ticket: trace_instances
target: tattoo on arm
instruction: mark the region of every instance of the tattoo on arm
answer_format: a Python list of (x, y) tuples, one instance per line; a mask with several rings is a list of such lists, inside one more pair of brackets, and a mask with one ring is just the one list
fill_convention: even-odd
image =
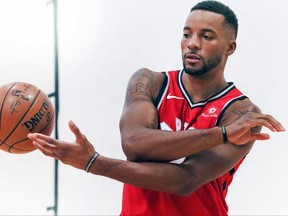
[(244, 110), (246, 111), (232, 111), (233, 113), (239, 116), (239, 117), (244, 115), (250, 111), (248, 110)]
[[(128, 85), (126, 97), (126, 105), (128, 105), (136, 101), (142, 101), (146, 102), (153, 103), (153, 95), (152, 91), (153, 80), (153, 76), (151, 72), (142, 70), (134, 73), (129, 82)], [(153, 104), (153, 115), (150, 120), (145, 123), (147, 123), (146, 127), (152, 129), (158, 129), (159, 127), (159, 119), (157, 109)]]
[(131, 78), (128, 85), (127, 94), (127, 102), (128, 104), (133, 102), (134, 101), (139, 100), (152, 101), (151, 88), (153, 80), (153, 77), (151, 73), (139, 71), (140, 72), (136, 72)]
[[(257, 113), (261, 112), (256, 108), (258, 107), (253, 107), (252, 110), (238, 111), (234, 111), (232, 112), (240, 117), (244, 115), (249, 112), (253, 112)], [(260, 132), (262, 127), (258, 126), (254, 127), (250, 129), (252, 133), (258, 133)]]
[(258, 110), (256, 106), (253, 106), (251, 109), (247, 110), (232, 111), (232, 113), (233, 113), (239, 116), (240, 117), (244, 115), (249, 112), (253, 112), (258, 113), (260, 112), (259, 109)]

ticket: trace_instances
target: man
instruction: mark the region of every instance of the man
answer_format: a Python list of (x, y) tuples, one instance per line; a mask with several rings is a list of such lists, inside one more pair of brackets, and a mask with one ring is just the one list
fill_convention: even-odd
[(255, 140), (264, 140), (269, 139), (269, 134), (259, 132), (262, 126), (266, 127), (273, 131), (284, 131), (283, 126), (270, 115), (261, 114), (260, 109), (236, 88), (234, 84), (225, 80), (224, 71), (227, 59), (236, 50), (236, 40), (238, 28), (238, 21), (233, 11), (221, 3), (214, 1), (203, 1), (193, 7), (184, 25), (181, 45), (184, 70), (163, 73), (155, 72), (148, 69), (142, 69), (133, 74), (129, 82), (123, 112), (120, 123), (122, 146), (128, 160), (126, 161), (108, 158), (98, 154), (92, 145), (71, 120), (69, 126), (77, 140), (72, 143), (61, 141), (39, 134), (29, 134), (28, 137), (33, 140), (38, 149), (46, 155), (56, 158), (64, 163), (97, 175), (105, 176), (125, 183), (123, 192), (122, 215), (228, 215), (228, 209), (225, 199), (228, 187), (232, 180), (234, 174), (252, 147)]

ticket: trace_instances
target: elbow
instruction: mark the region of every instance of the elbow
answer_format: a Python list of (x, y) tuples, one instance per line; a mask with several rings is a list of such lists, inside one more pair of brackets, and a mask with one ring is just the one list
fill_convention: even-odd
[(128, 161), (135, 162), (140, 162), (141, 160), (141, 155), (140, 148), (141, 144), (139, 141), (139, 134), (137, 130), (125, 127), (125, 125), (121, 120), (120, 124), (121, 142), (121, 146), (124, 153)]
[(173, 193), (180, 196), (186, 197), (190, 195), (202, 185), (198, 176), (190, 174), (188, 174), (190, 175), (183, 180), (182, 180), (180, 184), (179, 184), (175, 187), (175, 191)]
[(136, 145), (134, 140), (131, 136), (130, 138), (126, 138), (121, 140), (122, 149), (124, 153), (125, 154), (128, 161), (136, 162), (140, 162), (141, 160), (141, 155), (134, 146)]
[(197, 188), (195, 186), (191, 185), (181, 185), (181, 186), (177, 188), (177, 190), (173, 193), (180, 196), (186, 197), (193, 193)]
[(184, 188), (186, 189), (178, 192), (180, 193), (177, 193), (177, 195), (185, 197), (187, 197), (193, 193), (196, 189), (197, 188), (193, 188), (189, 187), (190, 188)]

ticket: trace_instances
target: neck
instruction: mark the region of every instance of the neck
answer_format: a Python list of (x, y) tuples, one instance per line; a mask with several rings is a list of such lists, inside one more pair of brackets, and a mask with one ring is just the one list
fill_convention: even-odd
[(184, 73), (182, 78), (183, 80), (184, 85), (190, 97), (193, 101), (194, 103), (208, 99), (208, 98), (224, 89), (228, 84), (225, 80), (224, 75), (223, 77), (223, 72), (221, 73), (217, 72), (217, 75), (210, 74), (213, 73), (212, 71), (202, 76), (193, 76), (186, 73)]

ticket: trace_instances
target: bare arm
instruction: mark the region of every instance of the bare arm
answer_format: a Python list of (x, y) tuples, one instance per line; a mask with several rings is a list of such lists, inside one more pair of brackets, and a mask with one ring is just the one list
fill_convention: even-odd
[[(225, 173), (231, 169), (250, 149), (251, 145), (242, 146), (240, 149), (237, 145), (228, 144), (224, 144), (209, 150), (203, 151), (188, 158), (184, 163), (179, 165), (168, 163), (138, 162), (133, 162), (108, 158), (100, 155), (93, 164), (90, 170), (91, 173), (111, 178), (119, 181), (125, 183), (148, 189), (167, 192), (180, 195), (188, 195), (200, 186)], [(64, 163), (83, 170), (86, 166), (89, 160), (96, 151), (93, 146), (73, 122), (69, 122), (69, 126), (76, 138), (74, 142), (70, 142), (60, 141), (48, 136), (41, 134), (29, 134), (28, 137), (33, 140), (36, 147), (46, 155), (59, 160)]]
[[(120, 122), (120, 127), (123, 150), (129, 161), (168, 161), (173, 160), (193, 154), (202, 150), (214, 147), (222, 143), (223, 141), (220, 128), (216, 128), (204, 130), (195, 130), (174, 132), (168, 131), (158, 130), (158, 116), (154, 101), (162, 85), (164, 78), (163, 74), (151, 71), (147, 69), (142, 69), (133, 74), (128, 84), (125, 102), (122, 115)], [(202, 144), (206, 142), (206, 146)], [(177, 145), (177, 149), (175, 149), (175, 145)]]
[(182, 164), (161, 163), (141, 162), (132, 162), (112, 159), (100, 156), (98, 161), (93, 166), (91, 170), (93, 174), (105, 176), (119, 181), (125, 183), (147, 189), (165, 192), (185, 196), (190, 194), (202, 185), (226, 173), (233, 168), (236, 163), (250, 150), (250, 146), (246, 146), (245, 148), (238, 149), (234, 146), (229, 144), (219, 146), (212, 149), (201, 152), (190, 157)]
[[(209, 129), (199, 130), (188, 130), (175, 132), (158, 130), (158, 116), (157, 111), (153, 103), (163, 82), (164, 78), (162, 74), (145, 69), (141, 69), (134, 74), (131, 78), (128, 85), (125, 102), (122, 115), (120, 122), (120, 127), (122, 142), (122, 148), (129, 161), (169, 161), (188, 156), (223, 144), (223, 139), (221, 129), (217, 127)], [(267, 134), (251, 133), (250, 128), (257, 126), (265, 126), (272, 130), (280, 130), (281, 125), (272, 117), (267, 115), (263, 115), (258, 111), (254, 113), (252, 104), (249, 100), (248, 104), (234, 106), (234, 113), (224, 116), (228, 119), (224, 125), (232, 124), (227, 127), (227, 132), (229, 135), (229, 142), (236, 144), (244, 144), (249, 141), (257, 139), (264, 140), (269, 137)], [(245, 117), (237, 115), (235, 111), (244, 113), (253, 111), (253, 113), (248, 113)], [(246, 133), (244, 141), (241, 136)], [(232, 120), (239, 119), (234, 122)]]
[[(191, 156), (182, 164), (177, 165), (169, 163), (137, 162), (133, 162), (113, 159), (102, 156), (98, 157), (91, 167), (90, 172), (94, 174), (108, 177), (119, 181), (125, 183), (148, 189), (167, 192), (180, 195), (188, 195), (202, 185), (226, 173), (242, 158), (250, 151), (253, 141), (241, 146), (230, 144), (223, 144), (211, 149), (200, 152)], [(80, 169), (85, 169), (87, 163), (95, 152), (95, 150), (93, 146), (73, 122), (69, 122), (69, 126), (76, 138), (74, 142), (70, 142), (60, 141), (42, 134), (29, 134), (28, 137), (32, 140), (36, 147), (46, 155), (59, 160), (64, 163)], [(261, 127), (255, 127), (251, 129), (253, 133), (258, 133)], [(244, 133), (242, 141), (249, 138), (250, 133)], [(229, 118), (224, 118), (223, 123), (229, 123)], [(232, 111), (227, 113), (233, 115)]]

